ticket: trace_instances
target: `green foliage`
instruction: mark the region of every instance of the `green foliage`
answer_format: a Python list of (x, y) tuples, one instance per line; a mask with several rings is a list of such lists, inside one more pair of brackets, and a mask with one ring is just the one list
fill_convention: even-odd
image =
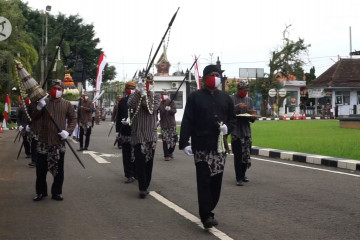
[[(232, 80), (230, 79), (228, 79), (227, 83), (226, 84), (228, 87), (229, 88), (225, 91), (230, 95), (231, 95), (237, 92), (237, 83), (235, 78), (233, 79)], [(230, 80), (231, 80), (232, 81), (228, 81)]]

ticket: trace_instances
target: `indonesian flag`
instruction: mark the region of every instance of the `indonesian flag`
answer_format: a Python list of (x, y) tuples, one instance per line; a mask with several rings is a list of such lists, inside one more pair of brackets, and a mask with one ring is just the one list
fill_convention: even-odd
[(7, 93), (6, 98), (4, 112), (4, 119), (7, 120), (9, 119), (9, 114), (11, 111), (11, 107), (10, 98), (8, 94)]
[(198, 64), (196, 56), (195, 57), (195, 67), (194, 65), (195, 71), (194, 69), (195, 80), (197, 85), (197, 89), (201, 89), (201, 85), (199, 73), (198, 66)]
[(99, 94), (101, 88), (103, 73), (104, 67), (105, 69), (106, 61), (106, 55), (105, 57), (104, 53), (101, 53), (98, 64), (97, 75), (96, 79), (95, 92), (97, 94)]

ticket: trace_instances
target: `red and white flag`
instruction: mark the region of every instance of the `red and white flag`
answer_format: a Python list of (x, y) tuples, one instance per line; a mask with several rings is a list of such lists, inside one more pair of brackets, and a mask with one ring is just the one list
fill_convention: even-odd
[(195, 63), (194, 70), (195, 80), (197, 85), (197, 89), (201, 89), (201, 85), (199, 73), (198, 66), (198, 60), (195, 55)]
[(5, 120), (8, 120), (9, 118), (9, 114), (11, 111), (11, 107), (10, 98), (8, 94), (7, 93), (6, 98), (4, 112), (4, 114), (3, 115)]
[[(95, 98), (98, 94), (99, 95), (101, 87), (103, 75), (103, 71), (105, 67), (106, 63), (106, 55), (105, 57), (104, 53), (101, 53), (98, 63), (97, 75), (96, 77), (95, 94)], [(97, 103), (96, 104), (97, 106)]]

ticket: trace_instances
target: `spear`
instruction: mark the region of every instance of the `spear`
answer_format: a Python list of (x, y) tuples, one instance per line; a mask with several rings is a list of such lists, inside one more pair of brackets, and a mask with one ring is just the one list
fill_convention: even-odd
[[(168, 105), (169, 107), (175, 98), (176, 99), (178, 92), (185, 80), (186, 80), (187, 76), (185, 74), (185, 76), (178, 88), (176, 92), (175, 93), (174, 97), (173, 97)], [(190, 72), (196, 63), (198, 59), (200, 56), (200, 54), (197, 58), (195, 55), (195, 60), (190, 69), (189, 68), (189, 72)]]
[(177, 11), (176, 11), (168, 25), (168, 27), (160, 42), (154, 55), (151, 61), (147, 67), (146, 71), (144, 75), (145, 79), (146, 78), (154, 61), (161, 46), (166, 36), (174, 21), (176, 17), (178, 11), (180, 7), (178, 7)]

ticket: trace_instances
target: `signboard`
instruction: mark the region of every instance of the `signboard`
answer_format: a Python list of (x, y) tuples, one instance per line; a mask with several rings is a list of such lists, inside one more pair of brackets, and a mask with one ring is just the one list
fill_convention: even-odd
[(270, 89), (268, 93), (270, 97), (275, 97), (276, 93), (277, 93), (275, 89)]
[(6, 40), (11, 34), (12, 30), (12, 26), (10, 22), (7, 18), (0, 16), (0, 41)]
[(262, 68), (239, 68), (239, 77), (242, 78), (263, 78), (264, 76), (264, 69)]
[(292, 80), (290, 81), (286, 81), (282, 82), (284, 83), (284, 86), (306, 86), (306, 81), (296, 81)]
[(279, 90), (279, 96), (281, 97), (285, 97), (287, 93), (286, 89), (283, 88)]
[(325, 96), (325, 94), (324, 89), (308, 89), (308, 97), (311, 98), (321, 98)]

